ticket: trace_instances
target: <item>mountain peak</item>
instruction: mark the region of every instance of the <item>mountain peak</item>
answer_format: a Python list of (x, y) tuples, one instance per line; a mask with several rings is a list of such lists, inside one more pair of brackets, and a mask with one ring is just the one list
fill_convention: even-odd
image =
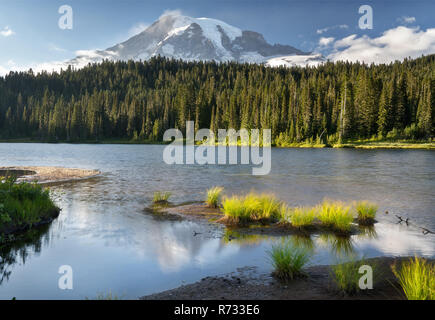
[(82, 65), (85, 61), (94, 62), (102, 59), (117, 60), (146, 60), (154, 56), (162, 56), (190, 61), (213, 61), (221, 62), (232, 61), (254, 63), (267, 63), (269, 59), (285, 56), (288, 61), (292, 56), (309, 55), (291, 46), (278, 44), (272, 45), (265, 40), (262, 34), (252, 31), (242, 30), (219, 20), (205, 17), (195, 18), (179, 14), (170, 13), (162, 16), (145, 30), (123, 42), (105, 50), (94, 51), (88, 56), (82, 55), (71, 61)]

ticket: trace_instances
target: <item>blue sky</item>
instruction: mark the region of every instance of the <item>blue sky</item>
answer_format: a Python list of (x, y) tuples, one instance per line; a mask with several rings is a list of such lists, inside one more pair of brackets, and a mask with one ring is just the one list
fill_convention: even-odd
[[(329, 1), (301, 1), (213, 0), (185, 0), (181, 1), (153, 0), (100, 0), (48, 0), (44, 1), (20, 0), (2, 0), (0, 4), (0, 68), (7, 69), (15, 67), (19, 68), (49, 61), (60, 61), (74, 57), (77, 50), (104, 49), (129, 38), (139, 26), (149, 25), (167, 10), (181, 10), (183, 14), (195, 17), (207, 17), (219, 19), (244, 30), (252, 30), (262, 33), (268, 42), (286, 44), (308, 51), (319, 49), (319, 40), (323, 37), (337, 41), (355, 33), (359, 37), (365, 36), (371, 39), (381, 36), (385, 31), (402, 26), (424, 30), (435, 27), (435, 1), (429, 0), (403, 1), (399, 0), (355, 1), (351, 0)], [(369, 4), (373, 7), (374, 27), (371, 31), (358, 29), (358, 8), (364, 4)], [(65, 4), (70, 5), (74, 11), (74, 26), (72, 30), (61, 30), (58, 26), (58, 21), (61, 16), (58, 12), (59, 7)]]

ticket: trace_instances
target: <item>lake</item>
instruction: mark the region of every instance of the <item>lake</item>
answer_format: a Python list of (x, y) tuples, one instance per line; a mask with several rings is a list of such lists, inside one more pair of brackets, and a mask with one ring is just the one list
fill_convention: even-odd
[[(48, 227), (42, 228), (33, 240), (0, 249), (0, 299), (76, 299), (93, 298), (99, 293), (111, 292), (125, 299), (134, 299), (140, 296), (176, 287), (208, 276), (234, 272), (238, 267), (253, 266), (266, 273), (271, 269), (266, 252), (277, 239), (268, 237), (242, 237), (228, 242), (228, 231), (206, 223), (162, 218), (154, 215), (145, 210), (151, 204), (154, 191), (172, 191), (171, 203), (204, 200), (205, 189), (217, 185), (225, 187), (226, 194), (245, 193), (250, 191), (271, 192), (291, 206), (314, 205), (326, 198), (346, 201), (369, 200), (379, 204), (379, 215), (374, 234), (352, 236), (346, 244), (330, 237), (313, 236), (307, 240), (315, 249), (311, 264), (330, 264), (350, 251), (366, 257), (408, 255), (435, 257), (435, 235), (422, 235), (421, 229), (397, 223), (396, 215), (409, 218), (415, 224), (435, 231), (435, 151), (426, 150), (293, 149), (272, 149), (272, 171), (267, 176), (252, 176), (250, 165), (166, 165), (162, 158), (164, 146), (154, 145), (21, 144), (0, 143), (0, 166), (60, 166), (102, 170), (102, 176), (84, 181), (50, 186), (55, 201), (62, 209), (60, 216)], [(60, 265), (69, 265), (73, 268), (74, 290), (59, 290), (58, 285)]]

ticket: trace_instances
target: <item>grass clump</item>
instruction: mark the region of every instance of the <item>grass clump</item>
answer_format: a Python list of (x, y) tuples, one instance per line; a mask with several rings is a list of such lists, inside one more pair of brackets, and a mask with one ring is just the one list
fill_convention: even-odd
[(351, 207), (347, 206), (340, 202), (324, 201), (319, 207), (318, 218), (325, 227), (331, 228), (339, 233), (348, 234), (351, 230), (351, 225), (353, 221), (353, 216), (350, 211)]
[(222, 190), (223, 192), (224, 188), (222, 187), (213, 187), (208, 190), (207, 191), (207, 195), (206, 202), (209, 207), (213, 208), (217, 208), (221, 199)]
[(232, 197), (224, 199), (222, 205), (222, 210), (226, 219), (235, 223), (240, 223), (244, 221), (248, 221), (249, 219), (249, 215), (247, 210), (244, 206), (243, 200), (240, 197), (236, 196), (232, 196)]
[[(362, 290), (360, 287), (359, 282), (364, 272), (362, 273), (359, 272), (360, 268), (365, 265), (372, 267), (372, 274), (375, 275), (376, 273), (375, 269), (377, 269), (375, 265), (369, 264), (364, 260), (358, 260), (352, 259), (351, 261), (343, 263), (338, 264), (331, 267), (332, 271), (332, 277), (339, 291), (344, 294), (351, 295), (358, 293)], [(375, 279), (372, 280), (375, 281)]]
[(272, 265), (274, 269), (273, 274), (275, 277), (283, 281), (287, 281), (292, 280), (297, 277), (304, 275), (302, 268), (309, 262), (310, 256), (310, 251), (306, 248), (302, 246), (300, 247), (295, 246), (289, 241), (283, 241), (281, 244), (273, 245), (271, 249), (268, 253), (271, 260)]
[(163, 204), (168, 203), (169, 197), (170, 199), (171, 193), (169, 192), (161, 192), (159, 191), (154, 193), (153, 202), (155, 204)]
[(27, 228), (42, 221), (50, 219), (58, 215), (60, 209), (51, 201), (49, 190), (35, 183), (21, 183), (17, 184), (15, 176), (0, 181), (0, 233), (10, 233)]
[(357, 202), (355, 206), (357, 214), (358, 223), (362, 225), (370, 225), (374, 224), (376, 215), (378, 208), (379, 207), (375, 204), (371, 203), (367, 201), (359, 201), (361, 202)]
[(314, 221), (316, 217), (316, 208), (299, 207), (292, 209), (290, 212), (290, 217), (289, 217), (291, 225), (297, 228), (301, 229), (306, 228), (312, 226)]
[(264, 223), (278, 220), (280, 218), (282, 210), (282, 203), (276, 199), (273, 195), (265, 195), (267, 194), (260, 195), (253, 193), (251, 193), (245, 196), (234, 196), (227, 198), (225, 198), (222, 204), (222, 211), (224, 214), (227, 222), (235, 224), (243, 224), (251, 222), (260, 222)]
[(426, 259), (415, 257), (415, 259), (409, 259), (411, 261), (403, 262), (399, 268), (395, 265), (392, 266), (393, 273), (395, 274), (404, 293), (408, 300), (435, 300), (435, 268), (434, 264), (428, 263)]

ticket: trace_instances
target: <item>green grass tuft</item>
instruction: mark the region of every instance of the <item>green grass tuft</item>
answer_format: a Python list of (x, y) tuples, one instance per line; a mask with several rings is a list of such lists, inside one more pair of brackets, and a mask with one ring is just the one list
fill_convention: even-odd
[(370, 225), (374, 224), (376, 215), (378, 208), (379, 207), (375, 204), (371, 203), (367, 201), (361, 201), (356, 203), (355, 207), (359, 224), (366, 225)]
[[(351, 261), (343, 263), (338, 264), (331, 267), (332, 271), (332, 277), (339, 291), (344, 294), (351, 295), (355, 294), (361, 291), (359, 284), (360, 279), (363, 275), (359, 272), (360, 266), (367, 265), (371, 267), (373, 271), (372, 275), (376, 275), (377, 269), (376, 265), (372, 264), (368, 264), (364, 259), (358, 261), (353, 258)], [(372, 280), (375, 282), (375, 279)]]
[(301, 207), (297, 207), (297, 208), (292, 209), (290, 215), (290, 219), (291, 225), (295, 227), (300, 229), (305, 228), (312, 226), (314, 221), (316, 217), (316, 212), (317, 212), (316, 208)]
[(392, 266), (393, 272), (397, 278), (408, 300), (435, 300), (435, 268), (434, 264), (428, 263), (426, 259), (415, 257), (415, 259), (402, 263), (400, 269), (395, 265)]
[(154, 193), (153, 202), (153, 203), (158, 204), (167, 203), (171, 195), (171, 193), (169, 192), (161, 192), (159, 191)]
[(268, 253), (271, 260), (271, 263), (274, 269), (273, 274), (276, 277), (281, 280), (286, 281), (292, 280), (297, 277), (305, 275), (301, 269), (309, 262), (310, 258), (310, 251), (303, 246), (299, 247), (295, 246), (289, 241), (284, 241), (279, 244), (273, 245), (271, 249)]
[(338, 201), (334, 202), (326, 200), (319, 206), (318, 220), (319, 219), (325, 227), (331, 228), (335, 231), (341, 233), (349, 233), (351, 230), (351, 225), (353, 221), (353, 216), (350, 211), (351, 208)]
[(282, 203), (276, 199), (273, 195), (264, 194), (260, 195), (253, 193), (251, 193), (245, 196), (234, 196), (227, 198), (225, 198), (222, 204), (222, 211), (224, 214), (227, 221), (228, 222), (236, 224), (243, 224), (251, 222), (265, 222), (276, 221), (280, 218), (282, 210)]
[(207, 203), (209, 207), (216, 208), (219, 206), (219, 203), (221, 199), (222, 190), (223, 192), (224, 188), (222, 187), (213, 187), (208, 190), (207, 189), (207, 194), (206, 203)]

